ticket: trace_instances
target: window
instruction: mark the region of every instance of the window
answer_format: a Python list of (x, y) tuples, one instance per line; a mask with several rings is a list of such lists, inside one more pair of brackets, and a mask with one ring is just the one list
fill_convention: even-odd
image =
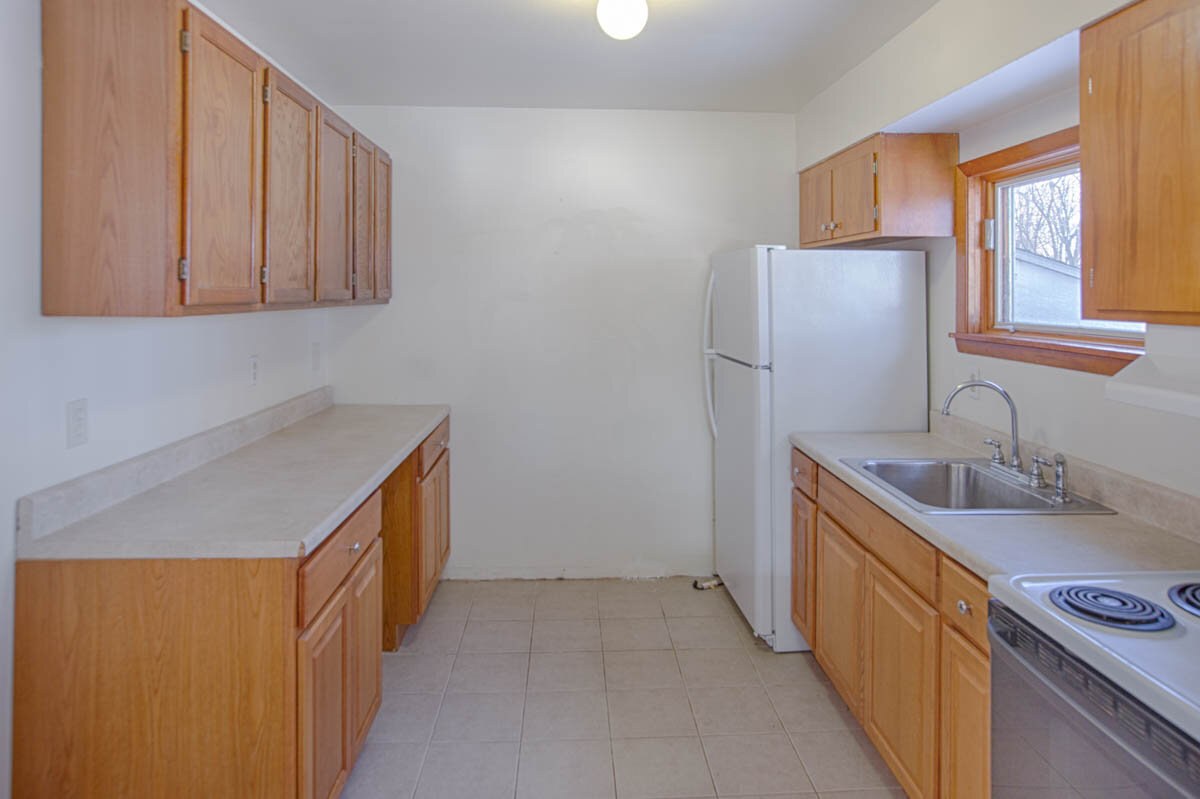
[(1081, 185), (1079, 163), (1075, 163), (1003, 181), (994, 184), (995, 232), (995, 272), (994, 297), (996, 326), (1013, 332), (1017, 330), (1058, 332), (1069, 331), (1140, 337), (1144, 335), (1145, 324), (1088, 320), (1081, 319)]
[(959, 271), (958, 326), (955, 336), (959, 351), (1112, 375), (1141, 353), (1145, 325), (1140, 323), (1088, 320), (1081, 318), (1081, 193), (1078, 128), (1073, 128), (959, 165), (956, 219)]

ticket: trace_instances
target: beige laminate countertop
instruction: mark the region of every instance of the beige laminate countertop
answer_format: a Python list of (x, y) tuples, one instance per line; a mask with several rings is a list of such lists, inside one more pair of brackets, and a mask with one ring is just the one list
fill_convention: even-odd
[(450, 412), (447, 406), (334, 405), (182, 475), (51, 534), (18, 543), (17, 560), (131, 558), (294, 558), (310, 553), (407, 458)]
[(996, 576), (1035, 573), (1045, 574), (1148, 570), (1200, 570), (1200, 545), (1124, 515), (931, 515), (918, 512), (841, 462), (842, 458), (980, 457), (929, 433), (796, 433), (789, 435), (790, 442), (839, 479), (852, 487), (905, 525), (985, 580)]

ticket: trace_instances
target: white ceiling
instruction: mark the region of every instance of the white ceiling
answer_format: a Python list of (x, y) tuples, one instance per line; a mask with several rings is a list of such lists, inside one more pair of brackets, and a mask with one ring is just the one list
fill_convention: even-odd
[(623, 43), (607, 38), (595, 24), (595, 0), (205, 0), (204, 4), (331, 104), (663, 109), (793, 112), (930, 8), (936, 0), (650, 0), (650, 21), (641, 36)]

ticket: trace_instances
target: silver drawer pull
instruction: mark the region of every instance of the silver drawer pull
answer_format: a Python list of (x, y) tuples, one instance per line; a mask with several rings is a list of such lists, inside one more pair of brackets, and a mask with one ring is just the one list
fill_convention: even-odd
[(347, 547), (350, 552), (358, 552), (361, 546), (360, 542), (356, 542), (351, 546)]
[(800, 471), (798, 467), (793, 467), (793, 475), (795, 476), (799, 476)]
[(440, 439), (439, 446), (441, 447), (445, 447), (447, 443), (446, 439), (442, 439), (441, 441)]
[(971, 605), (964, 600), (961, 599), (956, 602), (956, 607), (958, 611), (961, 615), (971, 615)]

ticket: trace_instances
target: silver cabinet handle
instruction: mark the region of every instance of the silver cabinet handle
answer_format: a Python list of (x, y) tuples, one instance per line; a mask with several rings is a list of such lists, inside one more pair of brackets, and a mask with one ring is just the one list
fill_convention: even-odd
[(956, 602), (956, 607), (958, 611), (961, 615), (970, 615), (971, 611), (971, 605), (964, 600), (961, 599)]
[(441, 447), (445, 447), (447, 444), (447, 440), (445, 439), (441, 439), (439, 443), (440, 448)]
[(356, 542), (351, 546), (347, 547), (350, 552), (358, 552), (361, 546), (360, 542)]
[(793, 475), (795, 476), (799, 476), (800, 471), (798, 467), (793, 467)]

